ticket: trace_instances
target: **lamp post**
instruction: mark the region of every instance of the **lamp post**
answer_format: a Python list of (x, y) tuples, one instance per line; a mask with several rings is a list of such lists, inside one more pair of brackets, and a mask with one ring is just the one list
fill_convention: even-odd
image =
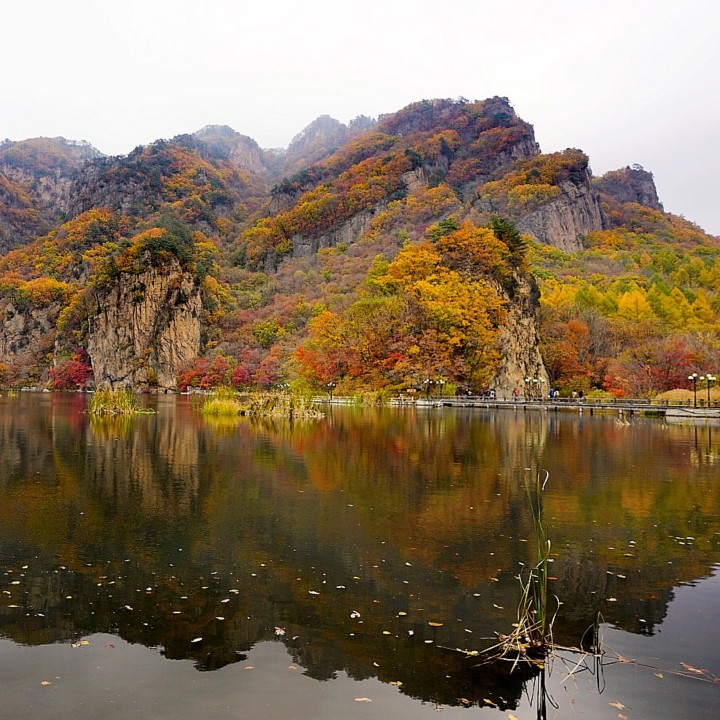
[(531, 378), (527, 377), (526, 377), (524, 381), (525, 381), (525, 397), (526, 401), (530, 399), (530, 388)]
[(697, 373), (693, 373), (693, 374), (688, 376), (688, 379), (692, 381), (693, 385), (693, 395), (694, 397), (693, 406), (697, 408), (697, 381), (698, 377)]
[(441, 379), (436, 382), (439, 384), (440, 388), (440, 392), (441, 402), (444, 398), (444, 390), (445, 380)]
[(702, 382), (703, 380), (706, 381), (707, 397), (707, 404), (710, 408), (710, 384), (718, 378), (710, 373), (706, 373), (705, 376), (700, 376), (699, 380)]
[(327, 386), (328, 390), (330, 402), (332, 402), (334, 386), (335, 388), (336, 384), (336, 383), (332, 382), (328, 382), (326, 388)]

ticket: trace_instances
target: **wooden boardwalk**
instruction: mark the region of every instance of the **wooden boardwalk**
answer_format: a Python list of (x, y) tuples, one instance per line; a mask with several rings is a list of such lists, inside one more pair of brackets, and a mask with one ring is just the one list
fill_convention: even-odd
[(403, 406), (412, 405), (418, 407), (451, 407), (553, 412), (567, 412), (597, 414), (633, 415), (680, 418), (691, 420), (720, 420), (720, 406), (695, 406), (687, 404), (675, 404), (654, 402), (642, 399), (621, 400), (577, 399), (508, 400), (467, 397), (454, 397), (452, 398), (418, 398), (411, 402), (405, 400), (391, 401), (390, 405)]

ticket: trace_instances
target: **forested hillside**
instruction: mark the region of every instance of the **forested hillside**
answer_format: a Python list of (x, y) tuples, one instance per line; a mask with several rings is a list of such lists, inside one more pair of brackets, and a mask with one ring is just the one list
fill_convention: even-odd
[(633, 166), (593, 179), (588, 156), (578, 149), (542, 155), (530, 125), (518, 117), (506, 99), (422, 101), (375, 121), (362, 117), (345, 126), (325, 116), (297, 136), (287, 150), (263, 150), (250, 138), (220, 125), (142, 147), (123, 157), (103, 157), (89, 146), (57, 141), (4, 142), (0, 152), (0, 385), (42, 384), (67, 389), (95, 382), (154, 390), (231, 384), (239, 387), (284, 385), (349, 392), (457, 389), (476, 392), (491, 388), (507, 394), (527, 377), (543, 379), (559, 390), (644, 395), (687, 386), (687, 375), (716, 371), (720, 365), (720, 242), (690, 222), (663, 212), (650, 172)]

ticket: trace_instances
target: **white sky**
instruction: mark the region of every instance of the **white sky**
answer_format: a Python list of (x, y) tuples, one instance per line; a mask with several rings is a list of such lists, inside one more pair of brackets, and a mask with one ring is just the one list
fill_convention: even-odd
[(10, 0), (0, 12), (0, 139), (57, 136), (88, 141), (107, 154), (126, 154), (136, 146), (198, 129), (210, 123), (227, 124), (266, 147), (284, 146), (318, 115), (328, 114), (344, 122), (360, 114), (376, 117), (420, 99), (507, 96), (521, 117), (534, 125), (537, 139), (545, 153), (576, 146), (589, 154), (594, 174), (639, 162), (653, 173), (666, 210), (682, 215), (720, 236), (720, 0), (360, 0), (254, 0)]

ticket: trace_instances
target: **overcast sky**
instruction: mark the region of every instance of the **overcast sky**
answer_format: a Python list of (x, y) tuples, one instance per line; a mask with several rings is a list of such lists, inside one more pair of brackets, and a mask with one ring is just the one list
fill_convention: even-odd
[(45, 135), (88, 141), (106, 154), (126, 154), (136, 146), (196, 130), (207, 124), (227, 124), (266, 147), (284, 146), (318, 115), (327, 114), (345, 122), (361, 114), (377, 117), (420, 99), (507, 96), (521, 117), (534, 125), (537, 139), (545, 153), (576, 146), (589, 154), (594, 175), (637, 162), (653, 173), (664, 206), (720, 236), (720, 2), (716, 0), (433, 0), (362, 0), (304, 0), (13, 0), (0, 10), (0, 138), (18, 140)]

